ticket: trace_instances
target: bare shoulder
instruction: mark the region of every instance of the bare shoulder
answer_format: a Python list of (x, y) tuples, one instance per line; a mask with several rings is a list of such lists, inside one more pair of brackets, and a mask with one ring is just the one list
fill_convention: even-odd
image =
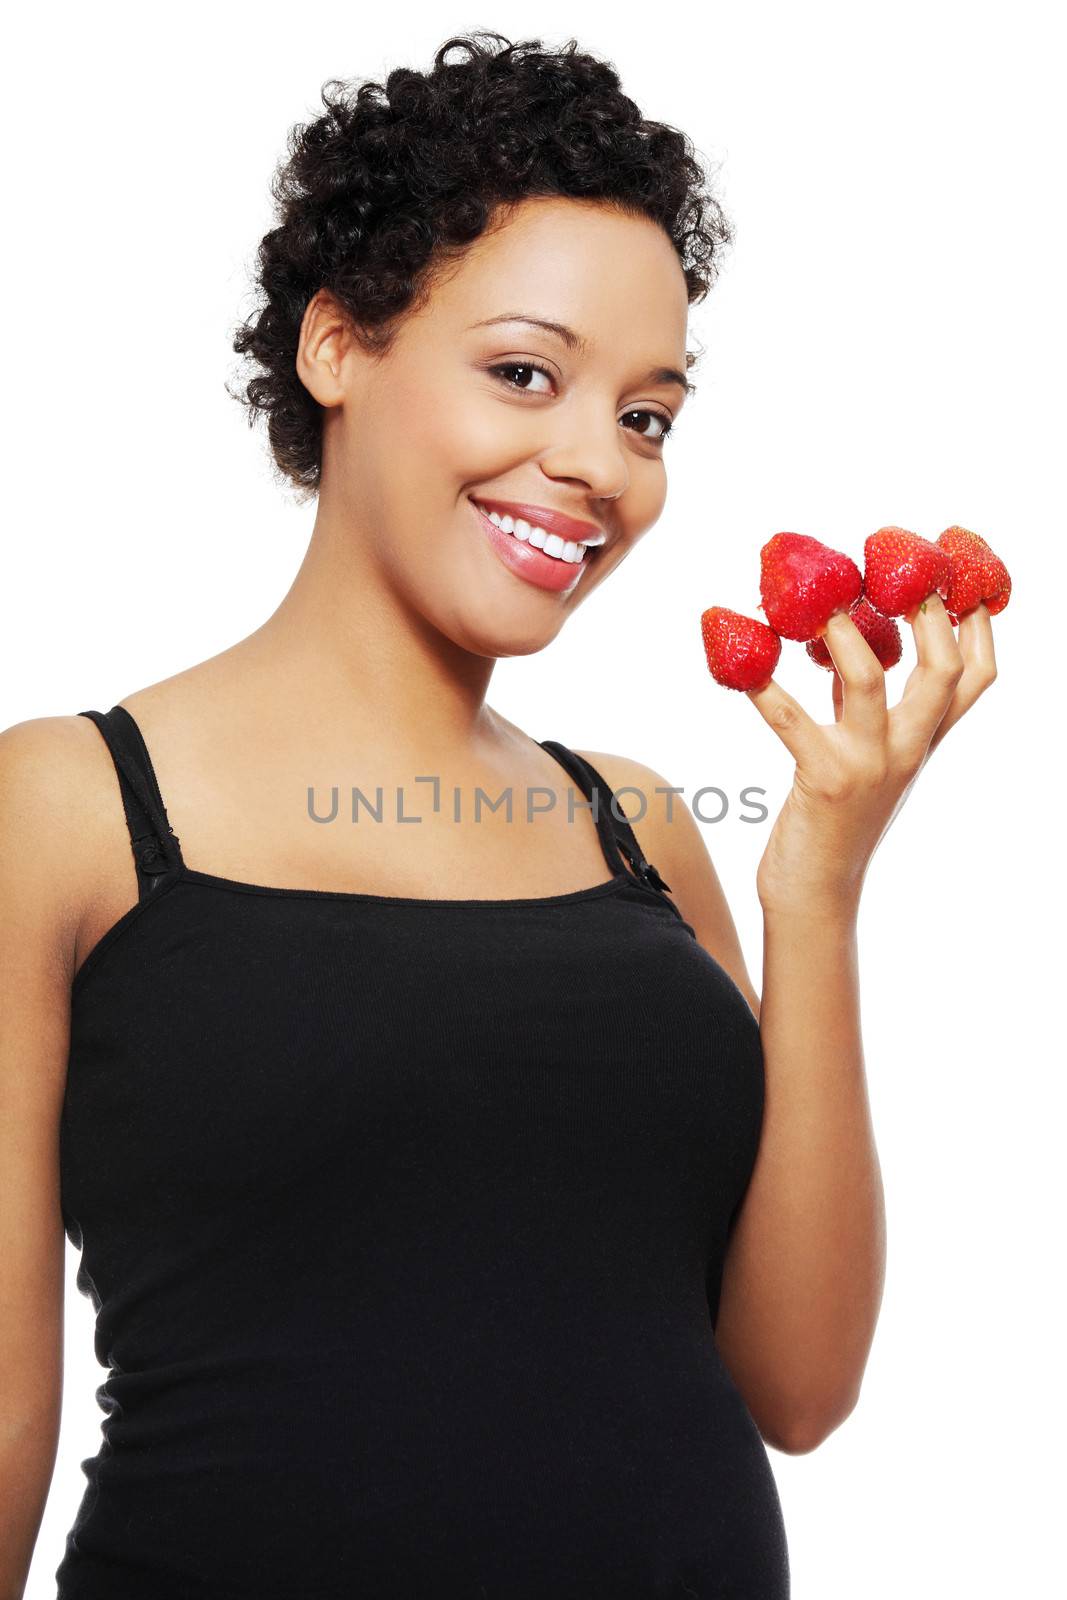
[(6, 820), (14, 826), (30, 807), (50, 826), (60, 819), (66, 832), (84, 820), (85, 806), (108, 795), (107, 774), (114, 774), (113, 762), (99, 731), (88, 717), (72, 714), (30, 718), (0, 730), (0, 802), (6, 807)]
[(759, 997), (748, 973), (736, 926), (701, 828), (677, 784), (672, 787), (670, 779), (649, 766), (625, 755), (580, 749), (576, 753), (594, 765), (619, 798), (619, 807), (626, 815), (646, 857), (670, 886), (670, 896), (704, 947), (734, 980), (758, 1018)]
[(0, 730), (0, 868), (5, 906), (15, 909), (19, 923), (33, 934), (36, 947), (49, 949), (56, 964), (72, 969), (76, 934), (93, 880), (93, 864), (117, 781), (107, 748), (90, 719), (73, 714), (30, 718)]
[(0, 750), (4, 763), (4, 777), (8, 777), (21, 766), (38, 771), (43, 761), (60, 776), (64, 770), (76, 774), (87, 752), (101, 737), (87, 717), (73, 714), (29, 718), (0, 730)]

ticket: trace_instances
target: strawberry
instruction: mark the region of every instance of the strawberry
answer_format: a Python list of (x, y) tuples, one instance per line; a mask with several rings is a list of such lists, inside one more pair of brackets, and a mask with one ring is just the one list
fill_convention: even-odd
[(862, 578), (858, 567), (849, 557), (812, 537), (790, 532), (781, 532), (774, 535), (761, 549), (761, 606), (772, 629), (781, 637), (804, 642), (822, 633), (831, 614), (840, 609), (847, 609), (861, 596)]
[(944, 593), (951, 575), (951, 565), (947, 552), (940, 546), (914, 533), (894, 525), (887, 525), (868, 537), (865, 542), (864, 594), (874, 608), (888, 618), (900, 616), (911, 617), (934, 591)]
[(769, 682), (781, 654), (781, 641), (772, 629), (758, 620), (728, 609), (712, 606), (701, 614), (701, 631), (709, 670), (716, 682), (725, 687), (745, 691), (764, 688)]
[(944, 594), (946, 609), (959, 616), (973, 609), (982, 599), (981, 565), (986, 551), (985, 541), (962, 527), (954, 526), (947, 529), (938, 536), (937, 542), (950, 558), (950, 579)]
[[(876, 610), (864, 596), (850, 608), (849, 615), (877, 657), (884, 670), (888, 670), (901, 659), (902, 643), (899, 628), (894, 620)], [(836, 670), (824, 638), (820, 637), (807, 642), (806, 649), (812, 660), (822, 667)]]
[(951, 574), (944, 596), (946, 608), (958, 618), (984, 601), (991, 615), (996, 614), (1007, 605), (1011, 591), (1011, 580), (1005, 565), (980, 535), (954, 524), (939, 535), (937, 543), (950, 557)]
[(990, 615), (996, 615), (1007, 606), (1011, 593), (1011, 578), (1002, 560), (990, 550), (982, 566), (983, 580), (983, 598)]

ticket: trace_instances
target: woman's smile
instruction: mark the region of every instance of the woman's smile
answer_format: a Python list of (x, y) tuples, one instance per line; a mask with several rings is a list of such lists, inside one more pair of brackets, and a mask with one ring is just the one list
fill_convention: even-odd
[(597, 554), (578, 541), (565, 541), (558, 535), (520, 519), (485, 511), (473, 498), (469, 497), (479, 527), (500, 559), (513, 573), (539, 588), (557, 593), (570, 594), (580, 581), (585, 567)]

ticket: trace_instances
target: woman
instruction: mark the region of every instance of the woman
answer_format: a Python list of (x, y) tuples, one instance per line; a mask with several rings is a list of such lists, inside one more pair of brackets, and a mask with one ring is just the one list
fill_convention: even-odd
[[(854, 924), (866, 864), (927, 754), (994, 676), (990, 618), (981, 606), (954, 632), (936, 596), (913, 622), (919, 665), (891, 714), (881, 668), (846, 614), (831, 619), (836, 722), (820, 727), (774, 682), (749, 698), (797, 759), (796, 780), (758, 868), (766, 935), (762, 1007), (696, 822), (656, 792), (667, 780), (634, 759), (534, 740), (485, 703), (495, 659), (541, 651), (654, 524), (666, 501), (666, 439), (687, 395), (687, 307), (706, 293), (730, 232), (682, 135), (642, 118), (605, 61), (480, 34), (442, 46), (431, 70), (326, 94), (326, 114), (299, 131), (275, 188), (281, 214), (259, 250), (262, 303), (235, 343), (259, 365), (244, 398), (265, 417), (278, 472), (319, 501), (310, 546), (291, 589), (262, 627), (214, 657), (101, 710), (22, 722), (2, 734), (3, 1039), (5, 1263), (15, 1296), (1, 1351), (8, 1433), (1, 1590), (20, 1591), (49, 1487), (59, 1409), (64, 1231), (82, 1252), (78, 1284), (95, 1303), (104, 1436), (57, 1574), (59, 1600), (311, 1597), (787, 1596), (785, 1532), (766, 1448), (812, 1450), (854, 1407), (878, 1314), (885, 1262), (882, 1190), (868, 1113), (858, 1020)], [(355, 786), (382, 818), (339, 830)], [(648, 800), (634, 828), (612, 792), (631, 784)], [(63, 838), (63, 875), (38, 844)]]

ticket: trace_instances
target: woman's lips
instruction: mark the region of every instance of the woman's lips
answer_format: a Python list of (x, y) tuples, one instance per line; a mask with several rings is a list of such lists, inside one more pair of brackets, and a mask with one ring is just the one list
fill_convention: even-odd
[(569, 593), (580, 580), (584, 568), (592, 554), (588, 550), (580, 563), (575, 564), (546, 555), (543, 551), (496, 526), (472, 499), (471, 504), (480, 526), (501, 561), (520, 577), (540, 588), (558, 593)]

